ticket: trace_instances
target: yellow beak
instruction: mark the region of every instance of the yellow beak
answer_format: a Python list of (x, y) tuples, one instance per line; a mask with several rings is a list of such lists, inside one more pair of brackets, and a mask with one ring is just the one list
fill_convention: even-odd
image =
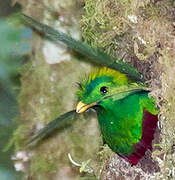
[(95, 106), (97, 103), (96, 102), (89, 104), (84, 104), (84, 103), (80, 101), (77, 105), (76, 110), (77, 113), (83, 113), (84, 112), (91, 107)]

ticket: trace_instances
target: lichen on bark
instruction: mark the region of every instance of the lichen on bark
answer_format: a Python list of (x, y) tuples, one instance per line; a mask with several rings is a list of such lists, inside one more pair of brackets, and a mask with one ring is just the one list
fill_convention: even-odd
[[(153, 153), (154, 163), (150, 158), (152, 153), (148, 152), (145, 157), (136, 167), (132, 167), (127, 163), (109, 150), (105, 145), (99, 153), (100, 145), (102, 144), (97, 122), (94, 114), (90, 113), (76, 121), (71, 128), (66, 129), (58, 134), (43, 141), (36, 147), (27, 151), (35, 152), (30, 161), (24, 162), (25, 168), (25, 177), (36, 180), (40, 178), (44, 180), (49, 179), (76, 179), (80, 174), (77, 167), (76, 169), (66, 157), (69, 152), (77, 162), (87, 161), (89, 158), (97, 179), (114, 179), (119, 178), (128, 179), (132, 177), (132, 179), (171, 179), (175, 178), (174, 169), (174, 126), (174, 107), (175, 103), (174, 94), (175, 85), (174, 78), (175, 67), (174, 63), (175, 55), (174, 51), (175, 47), (174, 25), (173, 18), (175, 13), (174, 9), (175, 5), (173, 0), (148, 0), (144, 1), (136, 0), (77, 0), (29, 1), (19, 0), (18, 2), (22, 4), (24, 12), (34, 18), (55, 28), (60, 28), (73, 36), (79, 37), (80, 30), (79, 23), (81, 17), (81, 24), (83, 40), (93, 46), (102, 48), (108, 53), (131, 64), (143, 74), (145, 80), (152, 90), (151, 94), (155, 97), (157, 106), (159, 107), (159, 127), (160, 135), (159, 142), (155, 142), (155, 147)], [(23, 149), (25, 139), (28, 138), (40, 128), (64, 112), (73, 109), (76, 103), (76, 88), (75, 84), (86, 70), (88, 73), (93, 65), (79, 59), (82, 57), (73, 56), (67, 49), (61, 50), (59, 52), (68, 54), (63, 58), (60, 56), (52, 61), (53, 56), (49, 57), (52, 60), (47, 62), (49, 50), (47, 55), (48, 43), (36, 34), (35, 34), (32, 40), (32, 45), (33, 49), (30, 56), (30, 61), (23, 67), (22, 76), (22, 89), (19, 97), (20, 115), (18, 118), (19, 126), (15, 133), (13, 138), (16, 146), (16, 151)], [(83, 178), (89, 179), (95, 177), (88, 177), (86, 173)], [(83, 3), (85, 3), (83, 16), (82, 16)]]
[[(19, 101), (20, 116), (18, 118), (18, 127), (14, 134), (13, 140), (16, 148), (15, 163), (21, 163), (21, 169), (24, 173), (24, 178), (29, 179), (38, 179), (40, 178), (44, 180), (49, 179), (76, 179), (80, 176), (79, 168), (75, 167), (68, 159), (68, 153), (70, 153), (73, 159), (77, 162), (81, 163), (90, 159), (92, 166), (97, 166), (98, 161), (97, 156), (98, 150), (101, 143), (101, 139), (95, 115), (92, 111), (88, 116), (82, 116), (69, 128), (64, 130), (45, 140), (33, 148), (25, 148), (25, 142), (29, 138), (46, 124), (65, 112), (75, 108), (77, 102), (76, 97), (77, 83), (83, 75), (89, 72), (92, 66), (87, 60), (82, 61), (80, 56), (74, 54), (64, 46), (56, 43), (51, 50), (51, 44), (37, 34), (33, 34), (32, 42), (32, 50), (29, 59), (30, 59), (23, 67), (21, 80), (22, 86), (18, 101)], [(80, 38), (80, 29), (78, 21), (82, 12), (82, 1), (67, 1), (61, 0), (63, 1), (37, 1), (37, 3), (33, 1), (19, 1), (22, 5), (25, 13), (40, 21), (69, 34), (75, 38)], [(22, 152), (28, 156), (28, 160), (26, 161), (22, 158), (18, 158), (18, 154)], [(86, 174), (82, 174), (81, 176), (86, 178)]]
[[(153, 153), (153, 157), (157, 162), (159, 168), (157, 169), (153, 168), (152, 172), (147, 169), (141, 167), (142, 171), (137, 173), (132, 169), (131, 171), (125, 168), (119, 171), (118, 170), (118, 157), (112, 159), (107, 166), (105, 173), (104, 171), (104, 179), (112, 179), (115, 177), (126, 178), (132, 175), (132, 179), (152, 179), (168, 179), (166, 178), (172, 179), (175, 177), (174, 170), (174, 123), (174, 112), (173, 110), (175, 101), (173, 97), (175, 85), (174, 78), (174, 51), (175, 45), (174, 22), (174, 8), (175, 6), (174, 1), (170, 0), (154, 1), (145, 1), (133, 0), (129, 1), (117, 0), (104, 0), (100, 1), (96, 0), (85, 0), (85, 7), (86, 11), (81, 20), (84, 40), (92, 45), (103, 48), (106, 52), (110, 52), (114, 56), (118, 57), (131, 64), (143, 74), (145, 80), (153, 91), (149, 94), (155, 97), (157, 105), (159, 108), (159, 128), (160, 132), (159, 143), (157, 141)], [(114, 173), (114, 168), (117, 173)], [(107, 173), (110, 176), (105, 176)]]

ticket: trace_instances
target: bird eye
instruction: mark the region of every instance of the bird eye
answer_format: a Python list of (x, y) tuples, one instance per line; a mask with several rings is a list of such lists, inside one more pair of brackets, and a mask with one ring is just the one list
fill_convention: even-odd
[(101, 87), (100, 90), (101, 94), (104, 94), (108, 92), (108, 88), (105, 86)]

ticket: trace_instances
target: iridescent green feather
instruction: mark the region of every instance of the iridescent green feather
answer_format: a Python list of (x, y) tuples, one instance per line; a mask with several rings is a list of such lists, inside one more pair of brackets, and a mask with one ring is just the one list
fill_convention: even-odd
[(64, 33), (54, 29), (33, 19), (27, 15), (21, 14), (21, 17), (23, 21), (29, 25), (38, 32), (41, 33), (42, 33), (43, 36), (55, 42), (56, 42), (60, 41), (64, 43), (70, 48), (78, 52), (83, 55), (87, 56), (88, 57), (94, 62), (99, 64), (103, 66), (107, 66), (108, 67), (119, 71), (125, 74), (126, 74), (134, 80), (138, 81), (142, 81), (142, 79), (141, 75), (138, 71), (128, 64), (120, 60), (118, 60), (109, 55), (105, 53), (101, 50), (97, 48), (94, 48), (87, 44), (81, 41), (73, 39), (73, 38)]
[[(126, 75), (111, 69), (103, 68), (90, 74), (88, 80), (84, 82), (83, 87), (78, 92), (78, 96), (79, 100), (86, 104), (90, 104), (97, 101), (97, 107), (94, 107), (98, 114), (98, 118), (103, 138), (112, 150), (123, 155), (130, 155), (134, 150), (134, 145), (140, 141), (142, 136), (142, 124), (144, 109), (155, 116), (158, 112), (154, 106), (154, 102), (153, 98), (148, 98), (148, 92), (146, 86), (142, 83), (136, 83), (132, 80), (129, 79)], [(100, 88), (104, 86), (108, 88), (108, 92), (105, 94), (100, 93)]]
[[(86, 110), (85, 106), (93, 108), (97, 111), (99, 123), (102, 134), (104, 140), (115, 153), (130, 157), (129, 161), (133, 164), (137, 164), (138, 160), (142, 157), (147, 149), (150, 148), (155, 130), (157, 121), (157, 111), (154, 105), (154, 100), (148, 97), (148, 89), (142, 82), (141, 75), (133, 67), (106, 54), (102, 51), (96, 48), (94, 48), (83, 42), (74, 39), (67, 35), (37, 21), (25, 15), (21, 15), (22, 19), (26, 22), (33, 28), (49, 39), (55, 42), (60, 41), (64, 42), (68, 47), (88, 57), (95, 62), (103, 66), (108, 66), (91, 73), (88, 78), (83, 80), (80, 83), (80, 88), (77, 92), (77, 96), (80, 101), (80, 105)], [(60, 117), (50, 123), (29, 141), (31, 142), (42, 139), (57, 128), (64, 127), (62, 126), (70, 123), (68, 119), (75, 115), (75, 110), (64, 114)], [(154, 126), (147, 127), (149, 131), (152, 133), (145, 145), (144, 144), (143, 127), (144, 121), (151, 121), (150, 117), (152, 118)], [(141, 141), (141, 145), (136, 148), (134, 146)], [(142, 152), (138, 148), (142, 148), (143, 147)], [(105, 91), (101, 91), (102, 87)], [(141, 156), (137, 153), (141, 152)], [(133, 160), (133, 155), (135, 156)]]

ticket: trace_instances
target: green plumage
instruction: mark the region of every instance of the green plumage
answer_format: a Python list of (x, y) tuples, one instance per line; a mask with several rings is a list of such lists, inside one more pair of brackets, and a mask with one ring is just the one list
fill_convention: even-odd
[[(120, 73), (114, 70), (104, 68), (91, 74), (81, 89), (78, 95), (79, 96), (79, 100), (86, 104), (97, 102), (99, 107), (94, 107), (97, 111), (101, 130), (104, 141), (110, 146), (113, 151), (127, 155), (129, 155), (133, 150), (133, 145), (139, 142), (141, 138), (142, 134), (142, 122), (143, 112), (144, 108), (151, 113), (155, 115), (156, 114), (156, 110), (154, 106), (153, 100), (148, 98), (148, 92), (144, 90), (145, 87), (141, 84), (139, 85), (128, 79), (126, 75)], [(100, 93), (100, 88), (104, 86), (108, 88), (108, 92), (105, 94)]]
[(131, 66), (106, 54), (102, 51), (96, 48), (94, 48), (83, 42), (74, 39), (64, 33), (57, 31), (46, 25), (42, 24), (31, 18), (25, 15), (21, 15), (22, 19), (35, 29), (41, 33), (47, 38), (53, 41), (62, 41), (70, 48), (88, 57), (95, 62), (103, 66), (108, 66), (91, 73), (87, 79), (83, 79), (80, 83), (80, 88), (77, 92), (77, 96), (80, 102), (78, 104), (76, 110), (71, 111), (64, 114), (55, 120), (51, 122), (28, 142), (31, 142), (41, 139), (57, 128), (61, 128), (65, 125), (69, 124), (71, 118), (77, 113), (81, 113), (90, 108), (95, 109), (98, 115), (98, 119), (104, 142), (108, 144), (111, 149), (134, 165), (143, 157), (147, 149), (152, 149), (152, 143), (157, 123), (157, 112), (154, 106), (154, 100), (148, 97), (148, 91), (145, 85), (141, 83), (142, 79), (140, 73), (138, 72)]
[(97, 48), (94, 48), (87, 44), (81, 41), (73, 39), (73, 38), (62, 32), (56, 30), (44, 24), (42, 24), (39, 22), (26, 15), (22, 14), (21, 13), (21, 17), (24, 22), (26, 22), (33, 28), (37, 31), (41, 33), (42, 33), (42, 35), (51, 40), (54, 42), (56, 42), (60, 41), (64, 43), (70, 48), (86, 56), (91, 60), (96, 63), (101, 65), (111, 67), (109, 68), (115, 69), (121, 72), (126, 74), (133, 79), (138, 81), (142, 81), (143, 80), (140, 73), (138, 71), (128, 64), (120, 60), (117, 60), (111, 56), (105, 53), (101, 50)]
[[(96, 101), (96, 105), (92, 107), (97, 111), (99, 123), (104, 142), (108, 144), (111, 149), (115, 152), (123, 156), (129, 156), (133, 153), (137, 153), (137, 149), (135, 147), (136, 144), (140, 143), (143, 148), (140, 148), (141, 153), (145, 153), (146, 149), (151, 147), (155, 126), (150, 128), (148, 123), (152, 123), (149, 114), (153, 116), (154, 121), (156, 121), (152, 124), (157, 123), (156, 113), (157, 114), (156, 108), (154, 106), (154, 100), (148, 97), (148, 92), (143, 84), (139, 84), (135, 83), (131, 80), (125, 75), (116, 71), (111, 69), (104, 68), (97, 71), (98, 72), (91, 73), (89, 77), (86, 81), (82, 81), (81, 88), (78, 93), (79, 100), (84, 104), (94, 104)], [(147, 122), (148, 126), (143, 130), (143, 118), (146, 111), (148, 113), (146, 121), (151, 121)], [(148, 138), (143, 137), (143, 131), (148, 131), (147, 134)], [(136, 164), (138, 161), (131, 161), (132, 164)], [(100, 91), (105, 88), (105, 93)], [(141, 158), (143, 156), (137, 155)], [(142, 137), (143, 139), (141, 143)]]
[(99, 122), (102, 134), (105, 141), (110, 147), (113, 151), (124, 155), (130, 155), (134, 150), (133, 148), (135, 144), (139, 142), (141, 138), (142, 134), (142, 125), (143, 109), (145, 108), (151, 112), (151, 113), (156, 114), (156, 110), (154, 109), (154, 105), (151, 99), (148, 98), (148, 93), (146, 92), (138, 92), (119, 100), (113, 101), (110, 98), (106, 101), (101, 102), (100, 105), (104, 108), (100, 108), (97, 110), (98, 114)]

